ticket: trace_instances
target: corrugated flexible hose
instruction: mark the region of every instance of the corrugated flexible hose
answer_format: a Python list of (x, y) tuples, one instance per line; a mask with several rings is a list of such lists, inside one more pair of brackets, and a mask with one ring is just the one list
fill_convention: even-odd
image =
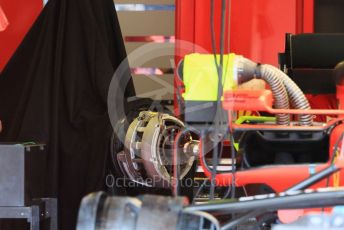
[[(272, 92), (275, 99), (274, 106), (278, 109), (290, 109), (289, 105), (288, 94), (283, 82), (279, 76), (274, 73), (276, 72), (269, 67), (270, 66), (263, 65), (261, 66), (260, 67), (260, 76), (256, 76), (258, 77), (265, 81), (270, 87)], [(279, 125), (289, 125), (290, 121), (290, 115), (288, 114), (277, 114), (276, 117), (278, 126)]]
[[(269, 65), (264, 65), (260, 67), (261, 69), (261, 73), (262, 75), (266, 74), (273, 75), (279, 78), (283, 83), (288, 94), (289, 98), (292, 108), (304, 110), (308, 110), (311, 109), (310, 105), (307, 99), (302, 91), (296, 84), (296, 83), (291, 80), (284, 72), (277, 68), (273, 66)], [(313, 122), (313, 116), (311, 115), (299, 115), (298, 117), (299, 125), (304, 126), (311, 126)]]

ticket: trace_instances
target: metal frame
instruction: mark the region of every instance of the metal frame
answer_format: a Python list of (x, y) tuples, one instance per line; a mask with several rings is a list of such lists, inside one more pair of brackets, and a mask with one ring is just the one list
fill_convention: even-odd
[(31, 206), (17, 207), (0, 207), (0, 219), (27, 219), (27, 222), (30, 223), (30, 230), (39, 230), (41, 221), (46, 219), (50, 219), (50, 230), (57, 230), (58, 225), (57, 220), (57, 198), (42, 198), (34, 200)]

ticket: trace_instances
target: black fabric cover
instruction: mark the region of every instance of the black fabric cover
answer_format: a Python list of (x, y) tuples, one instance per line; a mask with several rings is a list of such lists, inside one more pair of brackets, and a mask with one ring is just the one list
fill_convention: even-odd
[[(0, 141), (34, 141), (47, 144), (49, 160), (48, 159), (49, 170), (46, 174), (47, 178), (47, 195), (59, 197), (59, 229), (75, 229), (78, 208), (81, 198), (89, 192), (103, 189), (104, 183), (105, 167), (109, 151), (109, 142), (112, 134), (112, 130), (107, 109), (107, 99), (109, 85), (115, 70), (126, 56), (122, 36), (112, 0), (50, 0), (45, 8), (0, 76), (0, 119), (3, 123), (4, 132), (0, 134)], [(130, 74), (126, 74), (129, 81), (124, 96), (131, 96), (135, 94)], [(10, 226), (1, 225), (0, 229), (22, 229), (11, 222)]]

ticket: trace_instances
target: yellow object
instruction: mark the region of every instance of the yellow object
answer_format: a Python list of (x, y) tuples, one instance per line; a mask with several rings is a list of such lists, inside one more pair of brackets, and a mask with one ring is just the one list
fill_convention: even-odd
[[(218, 83), (218, 75), (217, 70), (215, 64), (214, 56), (210, 54), (196, 54), (198, 53), (185, 56), (184, 60), (183, 73), (183, 80), (185, 87), (185, 93), (183, 94), (184, 100), (189, 101), (217, 101)], [(237, 86), (237, 72), (235, 64), (236, 54), (228, 54), (224, 56), (223, 76), (222, 79), (223, 91), (235, 89)], [(219, 62), (220, 56), (217, 54), (218, 64)]]
[[(340, 171), (333, 174), (333, 187), (337, 188), (340, 187), (340, 179), (341, 181), (340, 175)], [(338, 149), (335, 154), (336, 154), (334, 160), (335, 163), (340, 156), (340, 152)]]

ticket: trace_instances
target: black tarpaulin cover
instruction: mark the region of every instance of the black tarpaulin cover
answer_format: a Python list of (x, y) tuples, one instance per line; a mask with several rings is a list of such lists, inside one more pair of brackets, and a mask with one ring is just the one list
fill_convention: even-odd
[[(0, 141), (34, 141), (48, 144), (49, 170), (47, 174), (48, 183), (47, 188), (48, 194), (59, 197), (59, 229), (74, 229), (80, 200), (87, 193), (102, 189), (104, 185), (105, 166), (108, 155), (109, 141), (112, 131), (107, 109), (107, 98), (109, 85), (115, 70), (126, 56), (125, 50), (120, 29), (112, 0), (50, 0), (49, 2), (0, 76), (0, 119), (3, 123), (4, 130), (0, 137)], [(126, 89), (126, 97), (135, 94), (131, 79)], [(19, 229), (12, 224), (11, 227), (0, 229)]]

